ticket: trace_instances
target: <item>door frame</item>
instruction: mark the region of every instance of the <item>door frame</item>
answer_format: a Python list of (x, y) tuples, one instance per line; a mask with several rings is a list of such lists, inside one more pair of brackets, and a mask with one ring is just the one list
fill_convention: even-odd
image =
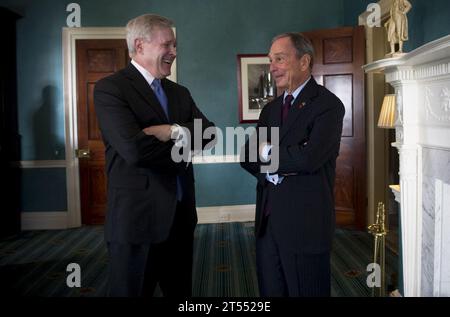
[[(367, 178), (367, 225), (375, 222), (377, 206), (378, 201), (386, 201), (387, 192), (386, 188), (379, 187), (387, 183), (387, 177), (386, 173), (377, 173), (377, 170), (385, 171), (388, 147), (387, 142), (387, 136), (385, 132), (377, 127), (378, 116), (382, 101), (385, 94), (385, 85), (384, 76), (373, 74), (365, 74), (365, 94), (366, 132), (366, 138), (367, 156), (366, 160)], [(367, 25), (367, 19), (371, 13), (367, 11), (362, 12), (358, 17), (358, 25), (365, 27), (366, 41), (366, 63), (370, 63), (384, 57), (384, 48), (387, 43), (383, 33), (379, 30), (384, 27), (384, 23), (389, 17), (390, 12), (391, 0), (381, 0), (377, 2), (380, 7), (380, 28), (373, 28)]]
[(67, 228), (81, 227), (81, 199), (80, 190), (79, 161), (74, 152), (78, 147), (77, 100), (76, 45), (76, 40), (87, 39), (126, 39), (126, 29), (123, 27), (88, 27), (72, 28), (64, 27), (62, 31), (63, 74), (64, 100), (65, 122), (65, 142), (67, 201), (68, 208), (67, 217)]

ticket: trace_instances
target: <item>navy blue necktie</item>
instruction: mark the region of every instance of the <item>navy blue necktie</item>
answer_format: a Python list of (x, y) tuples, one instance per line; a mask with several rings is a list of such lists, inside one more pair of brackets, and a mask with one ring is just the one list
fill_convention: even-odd
[(154, 79), (151, 85), (153, 90), (159, 101), (166, 115), (167, 119), (169, 119), (168, 104), (168, 100), (166, 95), (161, 85), (161, 81), (158, 79)]
[[(151, 85), (153, 90), (159, 101), (161, 105), (168, 120), (169, 120), (168, 101), (167, 97), (162, 87), (161, 82), (159, 79), (154, 79)], [(182, 200), (183, 193), (180, 176), (177, 176), (177, 191), (176, 196), (178, 201)]]

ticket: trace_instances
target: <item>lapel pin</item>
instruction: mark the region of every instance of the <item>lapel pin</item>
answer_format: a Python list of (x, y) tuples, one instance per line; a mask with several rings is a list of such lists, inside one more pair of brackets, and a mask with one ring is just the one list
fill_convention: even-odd
[(306, 106), (306, 102), (302, 101), (304, 102), (301, 102), (298, 106), (299, 109), (301, 109)]

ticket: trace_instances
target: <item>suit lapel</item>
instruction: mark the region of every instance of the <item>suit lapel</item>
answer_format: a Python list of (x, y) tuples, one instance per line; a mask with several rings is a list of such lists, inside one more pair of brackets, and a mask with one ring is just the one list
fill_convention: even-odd
[(275, 104), (273, 108), (274, 114), (273, 113), (270, 117), (271, 119), (270, 126), (273, 127), (280, 127), (281, 125), (281, 114), (283, 103), (283, 95), (281, 95), (275, 101), (274, 100)]
[(130, 79), (133, 86), (140, 95), (146, 100), (149, 105), (158, 115), (163, 122), (167, 122), (167, 119), (163, 109), (153, 91), (145, 79), (134, 66), (130, 63), (125, 70), (126, 76)]
[(312, 76), (310, 80), (306, 85), (297, 97), (294, 102), (289, 111), (287, 120), (282, 126), (280, 133), (280, 143), (284, 137), (287, 133), (293, 124), (297, 121), (299, 116), (304, 112), (312, 101), (318, 94), (318, 84)]

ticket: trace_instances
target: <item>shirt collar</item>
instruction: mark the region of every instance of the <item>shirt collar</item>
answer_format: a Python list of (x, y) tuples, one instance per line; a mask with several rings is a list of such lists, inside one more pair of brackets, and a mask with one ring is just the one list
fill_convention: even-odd
[(131, 62), (141, 74), (143, 76), (150, 86), (152, 86), (151, 85), (155, 79), (155, 78), (152, 74), (139, 64), (136, 61), (132, 60), (131, 61)]
[[(311, 79), (311, 75), (307, 80), (292, 93), (291, 94), (293, 97), (293, 101), (295, 100), (303, 89), (310, 80)], [(285, 99), (288, 95), (287, 91), (285, 91), (284, 93), (283, 102)]]

